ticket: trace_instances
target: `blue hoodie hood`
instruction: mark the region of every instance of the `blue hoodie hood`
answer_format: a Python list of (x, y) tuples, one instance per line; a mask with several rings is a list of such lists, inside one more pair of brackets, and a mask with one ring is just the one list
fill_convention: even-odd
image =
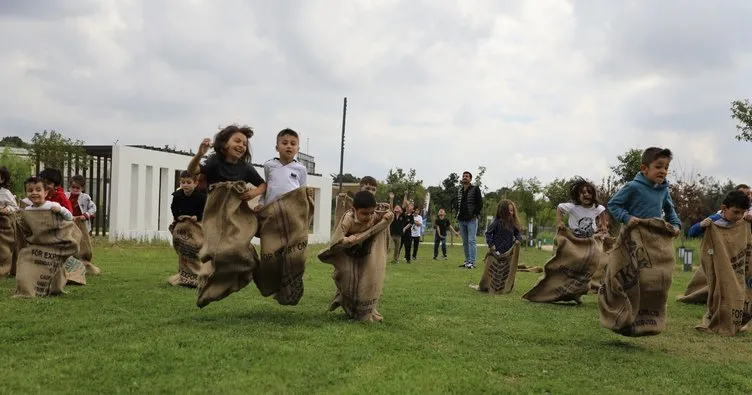
[(634, 180), (630, 182), (614, 195), (608, 203), (608, 210), (616, 220), (623, 223), (627, 223), (632, 216), (639, 218), (663, 218), (676, 227), (681, 227), (681, 222), (676, 213), (674, 205), (669, 193), (669, 184), (666, 179), (661, 184), (656, 184), (647, 179), (640, 171), (635, 176)]

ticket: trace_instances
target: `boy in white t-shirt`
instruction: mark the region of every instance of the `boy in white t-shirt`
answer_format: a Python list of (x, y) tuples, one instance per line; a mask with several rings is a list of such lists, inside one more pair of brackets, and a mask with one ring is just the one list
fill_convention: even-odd
[(63, 220), (73, 221), (73, 215), (68, 209), (55, 202), (46, 200), (47, 194), (48, 192), (42, 179), (37, 177), (31, 177), (25, 181), (25, 187), (29, 204), (25, 209), (29, 211), (44, 210), (48, 210), (58, 214)]
[(266, 192), (259, 200), (259, 204), (256, 208), (258, 211), (264, 205), (272, 202), (284, 194), (307, 185), (307, 168), (295, 160), (295, 156), (299, 153), (299, 136), (294, 130), (287, 128), (279, 132), (277, 136), (275, 148), (279, 154), (279, 158), (275, 158), (268, 161), (263, 165), (267, 187)]
[(557, 224), (560, 229), (565, 227), (562, 217), (562, 213), (568, 214), (568, 227), (576, 237), (584, 238), (591, 237), (599, 230), (606, 228), (606, 224), (605, 206), (598, 204), (595, 186), (590, 182), (581, 178), (577, 177), (572, 181), (570, 192), (570, 197), (572, 202), (559, 204), (557, 208)]

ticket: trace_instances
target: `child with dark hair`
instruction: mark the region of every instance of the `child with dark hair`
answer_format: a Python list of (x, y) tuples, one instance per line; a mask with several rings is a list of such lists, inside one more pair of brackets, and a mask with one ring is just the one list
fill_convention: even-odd
[(72, 213), (73, 209), (72, 205), (69, 199), (67, 198), (62, 186), (63, 183), (62, 178), (62, 174), (59, 169), (51, 168), (46, 168), (41, 172), (39, 173), (39, 177), (43, 180), (48, 190), (47, 196), (47, 200), (58, 203)]
[(4, 166), (0, 168), (0, 213), (4, 214), (8, 214), (13, 213), (19, 210), (16, 198), (13, 194), (9, 189), (11, 178), (9, 170)]
[(47, 210), (55, 213), (65, 220), (69, 221), (73, 221), (73, 216), (70, 210), (63, 206), (58, 202), (51, 200), (48, 195), (50, 191), (48, 182), (40, 177), (30, 177), (24, 182), (27, 198), (30, 204), (24, 209), (28, 211), (42, 211)]
[(74, 217), (87, 222), (87, 226), (90, 231), (91, 228), (90, 219), (95, 216), (97, 209), (90, 196), (84, 192), (86, 181), (82, 175), (74, 175), (69, 182), (69, 191), (65, 195), (70, 202), (73, 208), (72, 212)]
[(571, 202), (561, 203), (557, 206), (556, 215), (558, 228), (565, 229), (562, 217), (562, 213), (568, 214), (568, 226), (574, 235), (581, 238), (585, 238), (593, 236), (600, 229), (604, 229), (605, 215), (604, 216), (605, 208), (598, 203), (596, 189), (592, 183), (579, 177), (575, 177), (572, 181), (570, 187), (570, 196)]
[(723, 227), (729, 227), (740, 220), (744, 218), (745, 214), (750, 208), (750, 197), (742, 191), (736, 190), (727, 194), (722, 203), (720, 212), (713, 214), (701, 221), (693, 225), (688, 231), (688, 237), (698, 237), (704, 234), (706, 228), (713, 224)]
[(179, 176), (180, 180), (180, 188), (176, 191), (172, 193), (171, 211), (173, 216), (173, 220), (177, 221), (180, 216), (195, 216), (198, 222), (202, 220), (204, 208), (206, 203), (206, 194), (197, 189), (197, 177), (191, 174), (187, 171), (182, 171)]
[(386, 211), (377, 211), (377, 205), (374, 195), (367, 191), (358, 191), (353, 198), (353, 209), (346, 213), (336, 228), (329, 247), (318, 255), (320, 261), (334, 265), (333, 279), (338, 290), (329, 306), (330, 312), (342, 306), (348, 317), (362, 321), (381, 321), (383, 318), (377, 309), (385, 274), (387, 255), (386, 257), (387, 230), (393, 219), (393, 213), (387, 210), (387, 205), (378, 205)]
[[(485, 235), (487, 244), (494, 254), (494, 255), (499, 256), (511, 249), (515, 244), (519, 245), (522, 239), (521, 230), (522, 229), (519, 221), (516, 208), (514, 204), (511, 200), (504, 199), (499, 202), (494, 220), (488, 227)], [(473, 264), (470, 268), (476, 268)]]
[(285, 194), (299, 188), (307, 185), (307, 169), (295, 159), (299, 151), (299, 138), (298, 133), (291, 129), (287, 128), (279, 132), (276, 139), (275, 149), (279, 154), (279, 158), (274, 158), (268, 161), (263, 165), (267, 187), (266, 193), (262, 197), (259, 203), (262, 205), (270, 203)]
[(636, 174), (635, 178), (615, 194), (608, 203), (608, 210), (616, 220), (624, 224), (637, 225), (639, 218), (665, 218), (667, 222), (674, 226), (677, 236), (681, 227), (681, 222), (676, 212), (674, 204), (669, 192), (669, 184), (666, 178), (672, 157), (670, 149), (651, 147), (644, 151), (641, 160), (640, 172)]
[[(250, 200), (266, 192), (266, 184), (251, 163), (251, 157), (249, 149), (249, 140), (253, 135), (253, 130), (247, 126), (231, 125), (223, 129), (215, 135), (213, 145), (209, 138), (205, 138), (200, 145), (198, 151), (189, 164), (188, 171), (191, 175), (203, 174), (210, 192), (213, 184), (228, 181), (244, 181), (258, 187), (247, 191), (242, 196), (242, 200)], [(208, 156), (202, 165), (201, 159), (207, 154), (210, 147), (214, 147), (214, 152)]]

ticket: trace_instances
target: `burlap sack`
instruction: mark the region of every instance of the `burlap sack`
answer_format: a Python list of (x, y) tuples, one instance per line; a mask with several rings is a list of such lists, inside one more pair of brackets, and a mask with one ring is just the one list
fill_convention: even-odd
[(70, 257), (78, 252), (78, 243), (75, 236), (76, 227), (73, 222), (64, 220), (57, 214), (50, 211), (23, 211), (21, 224), (27, 244), (19, 253), (16, 277), (16, 297), (30, 297), (62, 294), (66, 282), (65, 271), (63, 264)]
[(172, 235), (173, 247), (178, 255), (178, 272), (168, 278), (168, 282), (174, 286), (198, 287), (199, 283), (198, 277), (201, 265), (198, 254), (204, 242), (204, 237), (202, 225), (195, 216), (180, 216), (175, 223), (171, 224), (169, 229)]
[(307, 250), (309, 230), (309, 218), (313, 215), (314, 205), (314, 192), (313, 188), (302, 187), (283, 195), (266, 206), (258, 213), (260, 246), (260, 263), (253, 272), (254, 281), (263, 296), (275, 295), (275, 299), (282, 305), (296, 305), (302, 297), (304, 290), (303, 277), (307, 256)]
[(699, 266), (695, 271), (683, 295), (676, 296), (677, 301), (690, 304), (706, 304), (708, 297), (708, 282), (703, 267)]
[(81, 260), (90, 262), (92, 259), (93, 251), (90, 237), (88, 228), (88, 224), (86, 220), (79, 219), (75, 219), (74, 223), (75, 223), (77, 227), (80, 232), (80, 236), (79, 251), (76, 257)]
[(9, 276), (13, 277), (16, 275), (17, 267), (17, 263), (20, 250), (26, 246), (27, 244), (24, 234), (24, 230), (22, 224), (22, 212), (17, 212), (15, 215), (15, 248), (13, 256), (12, 263), (10, 271)]
[(253, 269), (257, 266), (259, 260), (255, 247), (250, 243), (258, 229), (258, 221), (247, 202), (239, 197), (248, 189), (243, 181), (214, 183), (206, 201), (202, 224), (204, 235), (204, 243), (199, 253), (200, 265), (197, 306), (201, 308), (214, 301), (220, 300), (248, 285), (252, 280)]
[(380, 321), (382, 318), (376, 310), (382, 291), (385, 274), (387, 258), (386, 254), (387, 232), (383, 231), (388, 228), (394, 217), (391, 211), (378, 211), (370, 223), (360, 226), (354, 223), (353, 211), (349, 211), (343, 218), (340, 224), (336, 229), (330, 245), (318, 254), (318, 259), (335, 267), (332, 276), (337, 289), (335, 296), (329, 306), (329, 312), (342, 307), (348, 317), (361, 321)]
[(336, 228), (344, 217), (345, 213), (351, 210), (353, 206), (353, 199), (345, 193), (338, 193), (336, 200), (334, 223)]
[(540, 273), (544, 271), (544, 269), (543, 268), (536, 266), (532, 266), (522, 265), (518, 264), (517, 268), (517, 272), (521, 272)]
[(559, 302), (574, 301), (581, 304), (580, 297), (586, 294), (589, 289), (589, 282), (598, 265), (603, 251), (602, 240), (594, 237), (582, 238), (577, 237), (568, 229), (560, 229), (556, 236), (558, 246), (554, 255), (547, 262), (544, 267), (545, 274), (534, 287), (521, 297), (533, 302)]
[(78, 230), (74, 231), (74, 232), (79, 243), (79, 254), (74, 255), (81, 263), (84, 266), (86, 274), (93, 275), (101, 275), (101, 269), (90, 262), (93, 254), (93, 250), (86, 220), (76, 219), (74, 221)]
[(736, 335), (742, 326), (748, 323), (752, 317), (752, 291), (745, 279), (752, 278), (752, 268), (750, 264), (752, 257), (752, 235), (746, 222), (740, 221), (727, 228), (713, 224), (706, 229), (701, 246), (701, 261), (707, 280), (708, 287), (707, 310), (696, 330), (730, 336)]
[(636, 227), (622, 226), (614, 248), (609, 254), (609, 258), (602, 284), (599, 291), (600, 322), (602, 326), (624, 336), (643, 336), (660, 334), (664, 329), (666, 322), (666, 302), (672, 279), (672, 274), (675, 258), (673, 243), (674, 231), (671, 225), (657, 217), (648, 219), (639, 219)]
[(596, 294), (598, 293), (603, 279), (608, 261), (608, 254), (613, 248), (615, 241), (616, 240), (606, 232), (602, 232), (600, 233), (596, 233), (593, 237), (601, 241), (602, 248), (599, 252), (599, 258), (595, 269), (589, 283), (589, 293)]
[(519, 257), (519, 245), (515, 244), (514, 246), (504, 253), (498, 256), (494, 254), (489, 248), (484, 260), (485, 268), (478, 286), (478, 291), (493, 294), (505, 294), (509, 293), (513, 290)]
[(16, 221), (15, 214), (0, 214), (0, 278), (10, 274), (13, 263), (13, 259), (16, 252)]
[(66, 284), (81, 285), (86, 285), (86, 275), (87, 271), (86, 267), (81, 260), (78, 259), (73, 256), (71, 256), (64, 262), (63, 266), (65, 271), (65, 276), (67, 281)]

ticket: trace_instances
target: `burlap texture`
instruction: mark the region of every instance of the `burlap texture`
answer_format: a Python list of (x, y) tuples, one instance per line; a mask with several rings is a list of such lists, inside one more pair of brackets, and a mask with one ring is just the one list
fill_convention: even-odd
[(76, 218), (74, 222), (78, 229), (80, 233), (79, 251), (76, 255), (76, 258), (83, 261), (92, 261), (93, 251), (91, 241), (88, 228), (88, 224), (86, 220)]
[(258, 212), (260, 247), (260, 262), (253, 272), (254, 281), (263, 296), (275, 295), (275, 299), (282, 305), (297, 305), (303, 295), (304, 290), (303, 277), (306, 263), (309, 228), (309, 219), (313, 216), (314, 204), (314, 192), (313, 188), (302, 187), (284, 194), (265, 206)]
[(588, 292), (594, 294), (598, 294), (598, 291), (601, 287), (601, 282), (603, 281), (603, 277), (606, 273), (606, 266), (608, 263), (608, 254), (614, 247), (615, 239), (608, 234), (608, 232), (599, 232), (592, 236), (596, 238), (595, 239), (600, 241), (601, 243), (600, 257), (598, 258), (598, 262), (588, 284)]
[(247, 190), (246, 184), (241, 181), (214, 184), (207, 197), (202, 224), (204, 235), (204, 243), (199, 253), (200, 265), (197, 306), (201, 308), (214, 301), (220, 300), (248, 285), (252, 280), (253, 269), (257, 266), (259, 259), (251, 240), (257, 232), (258, 228), (257, 218), (246, 201), (241, 200), (240, 196)]
[(15, 215), (15, 251), (13, 255), (12, 264), (9, 275), (14, 277), (16, 274), (18, 257), (21, 249), (27, 245), (22, 224), (22, 212), (17, 212)]
[(65, 276), (67, 281), (66, 284), (81, 285), (86, 285), (86, 275), (87, 271), (86, 267), (81, 260), (78, 259), (73, 256), (71, 256), (64, 262), (63, 266), (65, 271)]
[(701, 246), (701, 260), (708, 285), (707, 310), (696, 330), (730, 336), (736, 335), (742, 326), (749, 322), (752, 317), (752, 307), (750, 303), (752, 299), (752, 291), (745, 280), (752, 278), (750, 263), (752, 256), (752, 235), (746, 222), (740, 221), (727, 228), (712, 224), (705, 230)]
[(701, 265), (695, 271), (683, 295), (676, 296), (677, 301), (690, 304), (706, 304), (708, 297), (708, 284), (704, 269)]
[(558, 246), (554, 254), (547, 262), (544, 267), (544, 275), (534, 287), (521, 297), (533, 302), (558, 302), (575, 301), (579, 303), (579, 298), (587, 293), (589, 289), (589, 282), (599, 263), (604, 255), (603, 250), (602, 239), (594, 237), (582, 238), (577, 237), (568, 229), (560, 229), (556, 236)]
[(0, 214), (0, 278), (10, 274), (13, 263), (13, 257), (17, 254), (16, 235), (16, 216), (14, 213), (6, 214)]
[(171, 224), (169, 229), (172, 235), (173, 247), (178, 255), (178, 272), (168, 278), (168, 282), (174, 286), (198, 287), (199, 282), (198, 277), (201, 265), (198, 255), (201, 248), (204, 242), (204, 237), (202, 224), (198, 222), (196, 216), (180, 216), (175, 223)]
[(350, 211), (353, 207), (353, 199), (345, 193), (339, 193), (336, 198), (335, 215), (334, 219), (335, 228), (340, 222), (343, 218), (346, 212)]
[(392, 212), (379, 210), (368, 224), (357, 224), (354, 220), (354, 215), (352, 211), (347, 212), (336, 229), (330, 245), (318, 254), (318, 259), (335, 267), (332, 276), (337, 290), (335, 296), (329, 306), (330, 312), (341, 306), (348, 317), (361, 321), (379, 321), (383, 318), (376, 311), (382, 291), (386, 268), (386, 246), (388, 234), (387, 230), (394, 217)]
[(599, 291), (600, 323), (604, 327), (624, 336), (638, 336), (657, 335), (665, 329), (666, 319), (666, 302), (672, 279), (672, 274), (675, 258), (672, 240), (674, 236), (673, 226), (658, 218), (638, 219), (638, 224), (632, 227), (622, 226), (614, 248), (610, 253), (603, 281)]
[(21, 224), (27, 245), (19, 253), (16, 277), (16, 296), (23, 297), (48, 296), (62, 293), (66, 282), (64, 263), (68, 258), (78, 252), (78, 242), (75, 234), (76, 228), (74, 222), (64, 220), (57, 214), (50, 211), (23, 211)]
[(519, 272), (540, 273), (544, 271), (544, 269), (540, 267), (536, 266), (532, 266), (522, 265), (518, 264), (517, 268), (517, 272)]
[(492, 294), (505, 294), (510, 293), (513, 289), (516, 277), (517, 268), (519, 257), (519, 245), (516, 244), (503, 254), (496, 255), (489, 249), (484, 260), (485, 267), (478, 286), (479, 292), (486, 292)]

